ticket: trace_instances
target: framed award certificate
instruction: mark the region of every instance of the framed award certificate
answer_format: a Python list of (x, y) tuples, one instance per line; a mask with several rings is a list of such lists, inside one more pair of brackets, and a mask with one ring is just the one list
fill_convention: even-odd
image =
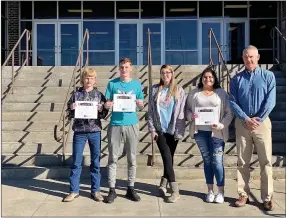
[(98, 102), (94, 101), (75, 101), (76, 106), (75, 109), (75, 118), (80, 119), (97, 119), (98, 113)]
[(135, 103), (136, 98), (135, 94), (114, 94), (113, 99), (114, 100), (113, 109), (114, 112), (136, 112), (136, 101)]
[(207, 125), (218, 124), (219, 120), (218, 107), (195, 107), (195, 113), (198, 114), (198, 118), (195, 119), (195, 125)]

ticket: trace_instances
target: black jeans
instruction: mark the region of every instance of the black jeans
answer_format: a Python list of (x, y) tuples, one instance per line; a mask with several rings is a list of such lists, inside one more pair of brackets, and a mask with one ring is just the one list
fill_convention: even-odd
[(160, 152), (162, 157), (164, 168), (164, 173), (163, 177), (167, 179), (170, 182), (175, 182), (175, 175), (173, 167), (173, 159), (174, 155), (178, 142), (178, 140), (175, 140), (174, 135), (171, 135), (167, 133), (162, 133), (156, 132), (158, 133), (158, 137), (156, 141)]

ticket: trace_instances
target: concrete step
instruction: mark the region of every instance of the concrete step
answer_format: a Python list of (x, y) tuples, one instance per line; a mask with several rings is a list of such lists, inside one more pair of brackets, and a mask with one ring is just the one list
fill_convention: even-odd
[[(60, 79), (36, 79), (32, 78), (34, 79), (16, 79), (14, 83), (14, 86), (23, 87), (29, 87), (33, 86), (38, 87), (43, 87), (45, 86), (54, 87), (69, 86), (70, 82), (70, 80), (64, 78)], [(96, 82), (97, 86), (104, 86), (108, 84), (109, 79), (97, 79)], [(2, 87), (7, 87), (11, 82), (11, 80), (9, 79), (2, 79)]]
[[(2, 142), (2, 153), (11, 154), (23, 154), (27, 153), (42, 154), (49, 154), (53, 153), (58, 154), (62, 154), (62, 144), (55, 142), (44, 142), (40, 144), (29, 142), (31, 143), (9, 142)], [(176, 154), (195, 154), (200, 155), (199, 149), (195, 142), (190, 143), (180, 142), (179, 143), (176, 150)], [(139, 142), (137, 148), (137, 154), (152, 154), (152, 146), (150, 142)], [(236, 148), (235, 143), (226, 143), (225, 148), (225, 154), (228, 155), (236, 154)], [(102, 141), (101, 146), (101, 152), (108, 154), (108, 144), (106, 141)], [(72, 142), (67, 143), (65, 151), (68, 153), (72, 153)], [(89, 146), (87, 142), (84, 149), (84, 152), (89, 153)], [(154, 145), (155, 153), (160, 153), (158, 147), (156, 143)], [(121, 144), (122, 152), (124, 149), (124, 144)]]
[[(58, 166), (62, 165), (62, 155), (58, 154), (39, 154), (29, 153), (18, 155), (8, 154), (2, 153), (1, 157), (2, 159), (2, 166), (38, 166), (45, 167)], [(203, 167), (203, 161), (201, 155), (185, 154), (176, 154), (174, 157), (174, 166), (191, 167)], [(138, 166), (146, 166), (150, 165), (151, 161), (151, 155), (145, 154), (138, 154), (136, 160)], [(237, 167), (237, 156), (233, 155), (224, 155), (224, 166), (229, 167)], [(273, 167), (281, 167), (286, 166), (286, 162), (284, 161), (286, 157), (282, 156), (272, 156), (272, 163)], [(101, 154), (101, 161), (100, 165), (103, 167), (107, 166), (108, 160), (108, 154)], [(83, 160), (83, 166), (90, 166), (90, 157), (89, 153), (84, 153)], [(259, 167), (259, 163), (257, 155), (253, 154), (251, 161), (251, 167)], [(119, 159), (117, 163), (118, 167), (122, 165), (127, 165), (127, 157), (122, 155)], [(69, 167), (72, 163), (72, 157), (71, 153), (66, 153), (65, 158), (65, 162)], [(162, 159), (160, 154), (155, 154), (155, 164), (159, 166), (163, 164)]]
[[(57, 122), (55, 121), (37, 121), (33, 122), (25, 121), (3, 121), (2, 124), (2, 131), (52, 131), (55, 125), (57, 125)], [(147, 122), (145, 121), (140, 121), (139, 124), (140, 131), (148, 131)], [(107, 130), (110, 121), (102, 120), (102, 128), (103, 130)]]
[(286, 127), (286, 121), (272, 121), (272, 131), (275, 132), (282, 132), (284, 131), (285, 133)]
[(274, 74), (276, 79), (277, 78), (285, 78), (286, 76), (286, 74), (284, 72), (280, 71), (272, 71)]
[(286, 92), (286, 84), (285, 84), (278, 86), (277, 84), (276, 89), (276, 93), (279, 94), (285, 94)]
[[(69, 87), (49, 87), (46, 86), (42, 87), (14, 87), (13, 89), (14, 95), (34, 95), (38, 94), (51, 95), (58, 95), (59, 93), (63, 93), (63, 95), (66, 95), (68, 90), (69, 90)], [(104, 94), (105, 94), (106, 86), (100, 86), (102, 87), (97, 87), (98, 90)], [(70, 93), (72, 93), (73, 89), (71, 86)], [(142, 87), (144, 89), (145, 87), (146, 86)], [(79, 87), (79, 83), (78, 86), (76, 87)]]
[[(71, 80), (73, 72), (73, 70), (69, 71), (49, 72), (42, 71), (44, 72), (33, 72), (35, 71), (23, 72), (23, 71), (17, 74), (17, 79), (27, 79), (32, 78), (41, 80), (46, 79), (60, 79)], [(203, 71), (197, 71), (196, 68), (194, 69), (186, 69), (186, 71), (179, 71), (175, 72), (175, 78), (177, 79), (182, 78), (186, 78), (195, 77), (201, 73)], [(120, 76), (119, 72), (97, 72), (97, 79), (113, 79)], [(130, 75), (134, 78), (142, 79), (144, 78), (148, 78), (148, 73), (149, 72), (145, 71), (140, 72), (140, 71), (133, 70), (134, 71)], [(153, 69), (152, 78), (155, 79), (160, 79), (160, 77), (159, 68), (157, 69)], [(2, 76), (3, 79), (11, 79), (12, 75), (11, 72), (4, 72)], [(79, 78), (79, 72), (76, 73), (76, 78)]]
[(286, 77), (278, 77), (280, 78), (276, 78), (276, 85), (282, 86), (286, 84)]
[[(20, 167), (14, 166), (16, 167), (1, 167), (1, 178), (4, 180), (12, 180), (35, 179), (67, 179), (70, 174), (70, 167), (61, 166), (53, 167)], [(174, 169), (177, 180), (190, 179), (204, 179), (204, 173), (202, 167), (179, 167), (175, 166)], [(162, 166), (137, 166), (136, 178), (141, 179), (160, 179), (162, 175), (163, 171)], [(228, 179), (236, 179), (237, 175), (237, 167), (225, 167), (225, 177)], [(285, 168), (279, 168), (275, 167), (273, 170), (273, 180), (281, 179), (285, 179)], [(127, 170), (127, 166), (121, 166), (117, 168), (116, 178), (126, 180), (127, 175), (126, 174)], [(260, 168), (251, 168), (251, 179), (260, 179)], [(83, 167), (81, 175), (81, 179), (90, 179), (90, 174), (89, 167)], [(102, 178), (107, 178), (108, 175), (106, 167), (101, 167), (101, 174)]]
[(286, 121), (286, 112), (272, 111), (274, 112), (270, 113), (269, 118), (270, 116), (271, 121)]
[[(1, 171), (1, 177), (3, 180), (38, 179), (68, 179), (70, 172), (70, 167), (62, 167), (50, 167), (49, 168), (43, 167), (3, 167)], [(202, 168), (180, 167), (174, 167), (175, 175), (178, 180), (187, 179), (204, 179), (204, 174)], [(137, 166), (136, 178), (141, 179), (160, 179), (162, 175), (162, 167), (154, 166), (153, 167)], [(285, 179), (285, 168), (273, 168), (273, 176), (274, 180), (281, 179)], [(227, 179), (236, 179), (237, 169), (233, 168), (225, 167), (225, 175)], [(122, 179), (126, 180), (127, 167), (123, 166), (117, 169), (117, 179)], [(83, 179), (90, 179), (89, 167), (83, 167), (81, 177)], [(254, 168), (251, 172), (251, 179), (260, 179), (260, 169)], [(106, 167), (101, 167), (101, 174), (102, 178), (107, 178), (108, 175)]]
[[(60, 118), (61, 112), (3, 112), (2, 115), (2, 121), (54, 121), (58, 122), (59, 118)], [(141, 111), (139, 112), (138, 113), (138, 119), (144, 121), (147, 113), (148, 112)], [(111, 112), (109, 112), (109, 113), (105, 119), (106, 120), (110, 120)]]

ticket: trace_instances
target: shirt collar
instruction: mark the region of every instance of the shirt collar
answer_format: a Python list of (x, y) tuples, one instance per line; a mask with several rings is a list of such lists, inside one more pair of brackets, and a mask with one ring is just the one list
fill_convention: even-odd
[(254, 71), (251, 71), (245, 68), (245, 72), (251, 75), (251, 73), (257, 74), (258, 70), (259, 72), (260, 67), (257, 66)]

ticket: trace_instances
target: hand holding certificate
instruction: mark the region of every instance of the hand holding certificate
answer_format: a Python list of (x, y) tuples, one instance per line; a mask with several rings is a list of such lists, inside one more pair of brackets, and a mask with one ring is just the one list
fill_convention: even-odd
[(113, 99), (114, 100), (113, 109), (114, 112), (136, 112), (136, 96), (133, 94), (114, 94)]
[(97, 119), (98, 113), (98, 102), (92, 101), (75, 101), (75, 118), (80, 119)]
[(195, 124), (198, 125), (210, 125), (217, 124), (219, 123), (218, 112), (218, 107), (195, 107), (195, 112), (198, 116), (195, 119)]

